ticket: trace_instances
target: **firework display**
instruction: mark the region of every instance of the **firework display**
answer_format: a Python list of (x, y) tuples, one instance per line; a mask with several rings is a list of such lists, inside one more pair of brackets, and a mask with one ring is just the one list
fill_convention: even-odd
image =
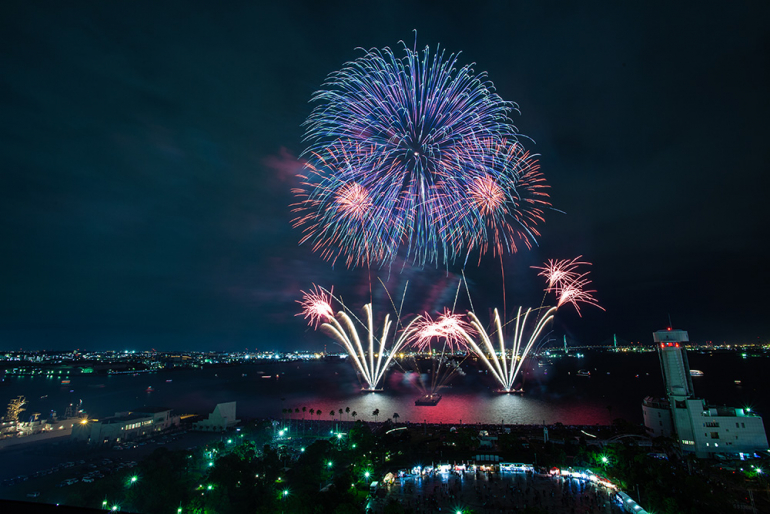
[[(469, 311), (470, 325), (479, 334), (480, 344), (461, 326), (456, 330), (467, 342), (469, 347), (485, 365), (501, 387), (501, 392), (513, 392), (516, 379), (530, 351), (536, 348), (544, 328), (553, 318), (558, 308), (570, 302), (580, 315), (579, 303), (586, 303), (604, 310), (592, 295), (593, 291), (583, 289), (591, 282), (587, 279), (588, 272), (581, 273), (577, 271), (579, 266), (591, 263), (579, 261), (580, 257), (569, 260), (550, 260), (542, 267), (532, 267), (541, 270), (539, 276), (545, 277), (547, 282), (546, 292), (555, 292), (557, 299), (557, 305), (546, 309), (544, 313), (536, 318), (534, 326), (527, 337), (527, 331), (530, 325), (529, 318), (534, 309), (528, 308), (522, 316), (522, 307), (519, 307), (516, 317), (509, 324), (515, 322), (510, 348), (506, 347), (503, 327), (498, 310), (494, 309), (493, 322), (494, 329), (491, 334), (485, 330), (475, 313)], [(498, 348), (493, 345), (492, 338), (497, 334)]]
[[(300, 315), (304, 316), (311, 326), (318, 327), (342, 346), (367, 385), (364, 389), (370, 391), (378, 390), (379, 385), (397, 352), (406, 346), (415, 331), (414, 325), (421, 317), (416, 317), (397, 335), (392, 335), (393, 343), (389, 344), (390, 330), (393, 323), (390, 319), (390, 315), (386, 315), (383, 324), (381, 336), (375, 346), (375, 333), (371, 303), (364, 305), (363, 310), (366, 320), (365, 324), (356, 317), (339, 301), (342, 309), (335, 313), (331, 303), (334, 295), (317, 287), (309, 292), (303, 292), (303, 299), (299, 302), (302, 308)], [(365, 349), (356, 327), (356, 322), (365, 328), (367, 344)]]
[(515, 252), (520, 243), (528, 247), (539, 234), (536, 227), (543, 219), (543, 209), (549, 206), (546, 185), (536, 158), (522, 147), (510, 117), (516, 106), (498, 95), (484, 73), (476, 73), (470, 65), (459, 66), (458, 55), (405, 48), (401, 58), (388, 48), (374, 49), (330, 75), (311, 100), (317, 104), (305, 123), (308, 146), (303, 155), (306, 163), (301, 186), (293, 191), (297, 197), (295, 225), (304, 231), (300, 243), (309, 243), (323, 258), (335, 262), (341, 258), (348, 267), (391, 263), (402, 249), (416, 263), (449, 263), (474, 251)]
[(551, 307), (546, 312), (536, 323), (528, 338), (525, 337), (525, 331), (528, 325), (528, 318), (533, 310), (529, 307), (522, 318), (522, 309), (520, 306), (515, 321), (516, 325), (513, 335), (511, 349), (506, 348), (504, 335), (498, 311), (494, 309), (494, 325), (495, 329), (492, 335), (497, 334), (499, 349), (495, 348), (491, 337), (473, 312), (467, 314), (471, 320), (471, 325), (479, 334), (483, 348), (479, 346), (471, 336), (465, 332), (461, 333), (470, 347), (486, 366), (501, 387), (501, 392), (512, 392), (515, 381), (527, 356), (539, 340), (543, 329), (552, 320), (557, 307)]

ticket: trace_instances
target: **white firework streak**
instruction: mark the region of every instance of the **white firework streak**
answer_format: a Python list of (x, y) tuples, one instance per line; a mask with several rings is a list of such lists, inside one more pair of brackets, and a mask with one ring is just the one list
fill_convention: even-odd
[(530, 350), (534, 347), (547, 323), (553, 319), (557, 307), (552, 307), (547, 310), (544, 316), (540, 318), (526, 343), (524, 344), (526, 324), (532, 309), (528, 308), (522, 320), (522, 307), (519, 307), (510, 355), (510, 361), (506, 356), (506, 350), (500, 318), (498, 311), (494, 309), (494, 321), (499, 342), (500, 356), (496, 351), (489, 335), (473, 312), (467, 313), (471, 320), (471, 325), (476, 329), (483, 344), (484, 351), (465, 330), (460, 329), (463, 336), (475, 353), (479, 357), (502, 387), (504, 391), (509, 392), (513, 389), (513, 385)]
[[(402, 331), (390, 348), (386, 348), (389, 332), (392, 324), (389, 313), (385, 318), (382, 333), (379, 343), (376, 364), (374, 358), (375, 350), (372, 304), (368, 303), (363, 308), (366, 315), (368, 338), (368, 351), (365, 351), (358, 333), (350, 316), (346, 313), (341, 311), (337, 313), (335, 318), (330, 317), (321, 327), (328, 335), (341, 344), (352, 359), (357, 370), (368, 384), (368, 390), (375, 390), (382, 379), (393, 358), (405, 345), (415, 331), (412, 326), (420, 317), (413, 319)], [(387, 357), (383, 364), (383, 355), (387, 353)]]

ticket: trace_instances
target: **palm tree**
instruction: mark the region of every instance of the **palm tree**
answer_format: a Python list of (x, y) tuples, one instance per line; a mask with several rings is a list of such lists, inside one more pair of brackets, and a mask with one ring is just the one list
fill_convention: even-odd
[[(346, 407), (345, 409), (346, 415), (349, 415), (350, 411), (350, 407)], [(349, 420), (349, 417), (348, 418)]]
[(372, 413), (375, 419), (375, 422), (377, 422), (377, 417), (378, 417), (380, 413), (379, 409), (375, 409)]
[(340, 420), (341, 422), (341, 418), (343, 411), (343, 410), (341, 407), (338, 411), (340, 416)]
[(305, 416), (305, 412), (306, 414), (307, 409), (304, 405), (302, 408), (303, 418), (302, 418), (304, 422)]
[(357, 412), (355, 411), (354, 410), (351, 414), (351, 417), (352, 415), (354, 421), (357, 416)]
[(393, 416), (394, 422), (398, 423), (397, 422), (399, 418), (400, 417), (398, 413), (394, 413)]

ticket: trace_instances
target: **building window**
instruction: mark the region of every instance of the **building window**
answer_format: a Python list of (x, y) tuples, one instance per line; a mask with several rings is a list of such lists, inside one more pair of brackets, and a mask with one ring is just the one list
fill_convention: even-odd
[(711, 438), (714, 439), (719, 439), (719, 433), (717, 432), (711, 432)]
[(720, 426), (718, 422), (713, 422), (713, 421), (711, 422), (706, 422), (704, 423), (704, 427), (714, 428), (718, 428)]
[(745, 423), (741, 423), (741, 428), (745, 428)]
[(739, 428), (739, 424), (740, 423), (736, 422), (736, 428)]

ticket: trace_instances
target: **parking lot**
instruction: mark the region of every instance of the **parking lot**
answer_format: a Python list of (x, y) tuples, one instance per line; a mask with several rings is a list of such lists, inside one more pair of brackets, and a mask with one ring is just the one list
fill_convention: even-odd
[(140, 442), (135, 442), (109, 447), (88, 448), (81, 445), (72, 445), (69, 441), (49, 442), (38, 442), (14, 446), (0, 451), (0, 457), (5, 462), (14, 462), (14, 466), (0, 466), (0, 498), (17, 500), (55, 502), (55, 497), (59, 487), (69, 487), (79, 483), (91, 483), (117, 473), (128, 474), (136, 464), (159, 447), (165, 447), (171, 450), (178, 450), (195, 447), (219, 438), (218, 434), (195, 432), (182, 432)]

